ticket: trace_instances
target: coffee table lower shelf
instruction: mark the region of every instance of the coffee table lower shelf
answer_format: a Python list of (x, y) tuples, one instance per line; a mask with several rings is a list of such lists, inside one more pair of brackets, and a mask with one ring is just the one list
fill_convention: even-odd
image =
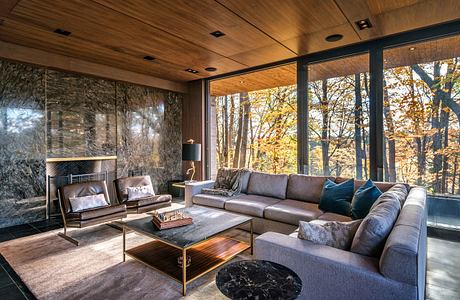
[(217, 236), (201, 243), (196, 246), (186, 249), (186, 255), (191, 257), (191, 265), (186, 267), (186, 276), (184, 280), (183, 275), (183, 268), (178, 265), (178, 257), (183, 256), (183, 250), (171, 246), (157, 240), (126, 250), (125, 254), (153, 268), (183, 284), (183, 294), (185, 294), (187, 284), (201, 276), (213, 270), (251, 247), (249, 244), (241, 241), (226, 237), (221, 236)]

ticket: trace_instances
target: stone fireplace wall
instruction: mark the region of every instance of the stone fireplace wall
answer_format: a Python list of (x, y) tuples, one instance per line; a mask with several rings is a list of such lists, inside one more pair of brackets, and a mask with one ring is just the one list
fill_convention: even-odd
[(182, 94), (110, 80), (51, 70), (43, 68), (0, 60), (0, 181), (2, 185), (0, 189), (0, 228), (33, 221), (45, 218), (46, 181), (46, 158), (110, 156), (117, 156), (116, 177), (140, 174), (150, 175), (157, 191), (162, 192), (166, 191), (168, 180), (181, 179), (182, 107)]

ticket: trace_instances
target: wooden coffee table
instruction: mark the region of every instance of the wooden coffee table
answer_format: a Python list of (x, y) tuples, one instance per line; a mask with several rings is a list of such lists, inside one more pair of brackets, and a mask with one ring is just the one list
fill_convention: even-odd
[[(151, 221), (152, 217), (148, 217), (125, 222), (123, 226), (123, 262), (127, 255), (157, 270), (183, 284), (182, 293), (185, 297), (187, 284), (220, 266), (248, 248), (253, 253), (253, 229), (252, 218), (218, 210), (198, 206), (194, 206), (182, 210), (188, 215), (192, 217), (194, 223), (186, 226), (162, 230), (158, 230)], [(246, 242), (223, 236), (222, 233), (245, 224), (250, 224), (250, 241)], [(126, 233), (130, 230), (155, 240), (126, 250)], [(178, 257), (182, 257), (182, 261), (191, 260), (189, 267), (185, 262), (180, 266), (178, 262)]]

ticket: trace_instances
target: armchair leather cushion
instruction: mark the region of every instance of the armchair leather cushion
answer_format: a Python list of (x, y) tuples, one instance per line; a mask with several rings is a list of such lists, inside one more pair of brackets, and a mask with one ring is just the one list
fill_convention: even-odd
[(172, 196), (168, 194), (160, 194), (162, 195), (157, 195), (143, 198), (134, 200), (129, 200), (126, 204), (128, 208), (145, 206), (148, 205), (164, 202), (168, 202), (172, 200)]
[(73, 212), (78, 212), (89, 209), (103, 207), (109, 205), (106, 201), (105, 198), (104, 194), (95, 194), (97, 195), (92, 195), (77, 197), (73, 197), (69, 198), (69, 200)]
[(70, 213), (69, 216), (74, 220), (83, 221), (98, 218), (104, 217), (109, 215), (121, 213), (126, 212), (126, 206), (127, 205), (123, 204), (122, 205), (118, 205), (108, 206), (100, 208), (90, 209), (75, 213)]

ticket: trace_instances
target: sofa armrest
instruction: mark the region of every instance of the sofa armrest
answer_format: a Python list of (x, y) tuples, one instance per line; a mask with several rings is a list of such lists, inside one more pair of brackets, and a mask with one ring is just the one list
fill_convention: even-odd
[(311, 242), (279, 233), (267, 232), (255, 239), (255, 255), (257, 259), (268, 260), (284, 265), (295, 271), (302, 280), (303, 285), (300, 299), (329, 299), (353, 299), (358, 296), (362, 299), (373, 299), (378, 295), (384, 295), (384, 298), (401, 298), (401, 294), (410, 299), (416, 298), (417, 292), (415, 287), (386, 278), (379, 273), (379, 263), (378, 259), (339, 249), (328, 246), (315, 244)]
[(207, 181), (185, 182), (185, 206), (187, 207), (192, 206), (193, 202), (192, 201), (193, 196), (198, 194), (201, 193), (202, 189), (205, 188), (211, 188), (215, 185), (214, 184), (215, 181), (211, 180), (207, 180)]

